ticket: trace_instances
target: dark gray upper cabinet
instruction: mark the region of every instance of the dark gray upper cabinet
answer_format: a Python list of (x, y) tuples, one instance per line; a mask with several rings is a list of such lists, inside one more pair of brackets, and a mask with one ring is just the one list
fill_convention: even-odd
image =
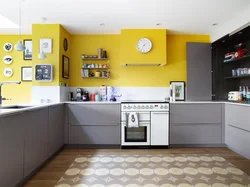
[(38, 109), (26, 112), (24, 118), (25, 116), (25, 122), (22, 126), (25, 130), (25, 147), (24, 156), (25, 154), (24, 163), (24, 177), (26, 177), (40, 165), (47, 159), (48, 159), (49, 152), (49, 148), (48, 139), (49, 141), (48, 133), (48, 129), (49, 117), (48, 108), (41, 108), (43, 109)]
[(119, 123), (120, 123), (120, 105), (118, 104), (69, 104), (68, 107), (68, 115), (69, 124), (72, 125), (104, 125), (106, 124), (111, 125), (115, 125)]
[(194, 101), (207, 100), (212, 100), (212, 76), (211, 72), (212, 70), (212, 63), (211, 44), (209, 43), (194, 43), (188, 42), (186, 45), (186, 64), (187, 76), (186, 81), (187, 79), (186, 86), (186, 100)]
[(49, 132), (49, 156), (53, 155), (53, 154), (63, 146), (64, 142), (64, 105), (55, 105), (57, 106), (53, 106), (49, 107)]
[(17, 113), (13, 114), (14, 115), (0, 117), (0, 168), (1, 166), (0, 173), (0, 186), (3, 187), (13, 187), (17, 185), (21, 180), (23, 180), (24, 175), (23, 171), (24, 151), (24, 118), (23, 114), (15, 114)]

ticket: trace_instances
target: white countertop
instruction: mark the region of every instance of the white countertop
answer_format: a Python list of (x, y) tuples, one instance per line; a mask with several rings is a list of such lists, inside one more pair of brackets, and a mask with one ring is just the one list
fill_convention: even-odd
[(249, 106), (250, 108), (250, 103), (241, 103), (230, 101), (175, 101), (177, 102), (172, 102), (169, 104), (229, 104), (234, 105)]
[[(17, 104), (18, 107), (19, 106), (31, 106), (27, 108), (15, 109), (0, 109), (0, 116), (9, 115), (17, 113), (22, 113), (22, 112), (34, 110), (46, 107), (51, 106), (62, 104), (100, 104), (121, 104), (121, 102), (91, 102), (93, 101), (84, 102), (66, 101), (67, 102), (53, 103), (37, 105), (21, 104), (22, 105)], [(225, 104), (238, 105), (250, 107), (250, 103), (239, 103), (227, 101), (176, 101), (178, 102), (173, 102), (169, 104), (217, 104)], [(16, 106), (16, 105), (7, 105), (10, 106)], [(6, 107), (8, 106), (3, 106)]]

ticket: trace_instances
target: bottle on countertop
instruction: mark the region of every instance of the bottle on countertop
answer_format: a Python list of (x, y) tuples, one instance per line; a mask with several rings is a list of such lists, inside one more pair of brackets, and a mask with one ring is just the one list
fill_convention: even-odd
[(242, 87), (240, 85), (239, 90), (238, 101), (242, 101)]
[(247, 85), (246, 90), (246, 95), (247, 93), (246, 99), (249, 103), (250, 101), (250, 91)]
[(242, 99), (244, 101), (246, 101), (246, 88), (247, 87), (243, 86)]

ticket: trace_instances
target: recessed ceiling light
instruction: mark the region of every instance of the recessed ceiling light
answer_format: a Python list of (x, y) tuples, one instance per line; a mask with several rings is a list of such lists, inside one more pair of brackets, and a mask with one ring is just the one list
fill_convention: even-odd
[(101, 23), (100, 26), (105, 26), (105, 24), (103, 23)]
[(219, 24), (217, 23), (213, 23), (212, 26), (217, 26)]
[(16, 24), (10, 20), (5, 17), (1, 15), (0, 16), (0, 28), (19, 28), (19, 25)]
[(155, 24), (158, 26), (159, 26), (162, 24), (160, 23)]
[(225, 41), (226, 40), (221, 41), (224, 43)]
[(244, 32), (241, 31), (237, 34), (242, 34)]

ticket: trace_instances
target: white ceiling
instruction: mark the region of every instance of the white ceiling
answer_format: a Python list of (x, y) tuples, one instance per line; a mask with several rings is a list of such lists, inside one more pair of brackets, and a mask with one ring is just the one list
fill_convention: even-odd
[[(32, 24), (42, 22), (41, 17), (47, 17), (46, 23), (56, 23), (61, 24), (72, 34), (109, 34), (120, 33), (121, 28), (164, 28), (169, 30), (173, 33), (184, 33), (191, 34), (195, 33), (202, 34), (208, 34), (212, 32), (215, 27), (211, 26), (214, 23), (222, 24), (238, 15), (246, 6), (250, 4), (250, 0), (25, 0), (22, 4), (22, 33), (31, 34), (31, 30)], [(1, 0), (0, 5), (0, 14), (18, 24), (18, 9), (20, 0)], [(0, 28), (0, 34), (11, 34), (18, 33), (18, 28), (6, 29)], [(162, 24), (156, 27), (157, 22)], [(103, 22), (105, 26), (99, 26)]]

